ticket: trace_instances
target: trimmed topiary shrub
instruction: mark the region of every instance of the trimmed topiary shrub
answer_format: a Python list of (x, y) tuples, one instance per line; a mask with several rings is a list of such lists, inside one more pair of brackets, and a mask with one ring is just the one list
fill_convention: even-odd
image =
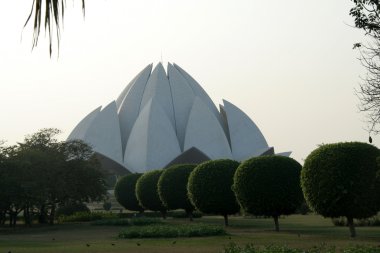
[(84, 203), (78, 202), (71, 202), (61, 206), (60, 205), (56, 212), (56, 217), (62, 216), (63, 215), (68, 216), (78, 212), (90, 212), (90, 210)]
[(379, 169), (377, 160), (380, 153), (378, 149), (370, 144), (355, 142), (339, 143), (326, 145), (322, 145), (311, 153), (306, 159), (301, 174), (301, 182), (304, 195), (309, 206), (316, 212), (326, 217), (330, 217), (335, 218), (343, 216), (347, 218), (347, 222), (350, 229), (351, 237), (355, 237), (356, 233), (353, 221), (354, 218), (366, 218), (375, 215), (380, 208), (379, 198), (380, 190), (380, 186)]
[(187, 195), (187, 185), (189, 176), (196, 166), (197, 165), (191, 164), (181, 164), (177, 165), (174, 165), (164, 170), (159, 179), (158, 184), (158, 193), (161, 201), (167, 209), (177, 210), (175, 209), (184, 209), (188, 215), (191, 221), (192, 219), (192, 213), (195, 209), (189, 199)]
[(235, 192), (237, 200), (245, 211), (257, 216), (270, 216), (274, 218), (276, 232), (279, 231), (278, 217), (282, 215), (288, 215), (294, 213), (303, 201), (302, 191), (300, 185), (300, 179), (301, 165), (292, 158), (280, 156), (262, 156), (249, 159), (242, 163), (238, 168), (235, 174), (233, 188)]
[(223, 215), (226, 227), (228, 225), (228, 215), (237, 213), (240, 209), (235, 196), (231, 188), (233, 183), (233, 177), (238, 166), (239, 166), (239, 162), (227, 159), (219, 159), (221, 160), (207, 161), (197, 166), (190, 175), (187, 187), (188, 191), (188, 195), (193, 205), (199, 210), (204, 213)]
[(117, 182), (114, 191), (115, 197), (119, 204), (121, 205), (128, 210), (142, 212), (144, 209), (140, 206), (135, 193), (136, 183), (138, 179), (143, 175), (139, 173), (134, 173), (136, 174), (131, 174), (121, 177)]
[(166, 217), (166, 213), (167, 209), (166, 208), (161, 201), (158, 194), (157, 188), (157, 184), (160, 177), (163, 171), (161, 170), (155, 170), (144, 173), (137, 181), (136, 186), (136, 196), (139, 203), (143, 208), (154, 211), (160, 211), (164, 220)]

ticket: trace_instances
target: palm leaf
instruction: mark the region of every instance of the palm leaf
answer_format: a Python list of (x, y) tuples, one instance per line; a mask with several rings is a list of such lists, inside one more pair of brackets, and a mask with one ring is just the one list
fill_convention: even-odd
[[(55, 30), (55, 37), (56, 35), (57, 46), (59, 52), (60, 35), (60, 28), (63, 23), (66, 5), (66, 0), (44, 0), (44, 4), (42, 0), (33, 0), (31, 10), (24, 25), (24, 27), (29, 23), (32, 17), (34, 17), (33, 26), (33, 40), (32, 49), (38, 45), (38, 41), (40, 34), (41, 29), (41, 25), (43, 25), (45, 30), (49, 35), (49, 50), (50, 56), (52, 55), (53, 41), (53, 34)], [(85, 15), (85, 0), (82, 0), (82, 5), (83, 15)], [(43, 22), (42, 19), (43, 8), (45, 8), (44, 13)]]

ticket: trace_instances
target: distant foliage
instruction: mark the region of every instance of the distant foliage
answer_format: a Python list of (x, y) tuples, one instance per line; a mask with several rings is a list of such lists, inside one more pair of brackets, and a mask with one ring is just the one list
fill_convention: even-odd
[(312, 152), (306, 159), (301, 175), (301, 181), (304, 194), (309, 206), (318, 213), (326, 217), (346, 217), (350, 226), (351, 236), (355, 237), (355, 230), (353, 224), (353, 218), (366, 218), (374, 215), (380, 210), (380, 181), (378, 164), (379, 150), (375, 147), (365, 143), (352, 142), (348, 143), (342, 143), (323, 145)]
[(210, 225), (198, 224), (178, 224), (174, 225), (166, 224), (164, 225), (156, 225), (137, 227), (130, 227), (119, 233), (119, 238), (165, 238), (188, 237), (200, 237), (211, 236), (226, 235), (226, 231), (222, 227)]
[(184, 209), (189, 215), (193, 212), (195, 208), (190, 201), (187, 194), (187, 185), (189, 176), (196, 166), (197, 165), (191, 164), (178, 164), (170, 167), (164, 170), (158, 181), (158, 193), (161, 201), (166, 207), (166, 208), (174, 210), (179, 209)]
[(117, 182), (114, 191), (115, 197), (119, 204), (121, 205), (128, 210), (141, 212), (144, 210), (140, 205), (136, 197), (136, 192), (135, 192), (137, 180), (143, 175), (139, 173), (133, 173), (135, 174), (131, 174), (121, 177)]
[(300, 185), (300, 179), (301, 165), (292, 158), (280, 156), (260, 156), (244, 161), (238, 168), (235, 174), (233, 188), (237, 198), (244, 211), (257, 216), (269, 216), (275, 219), (276, 229), (278, 232), (278, 217), (282, 215), (288, 215), (294, 213), (303, 201), (302, 191)]
[(56, 212), (56, 216), (66, 215), (67, 216), (71, 215), (77, 212), (90, 212), (90, 210), (84, 203), (76, 202), (71, 202), (59, 207)]
[(238, 212), (240, 208), (238, 204), (234, 193), (231, 188), (233, 183), (233, 177), (236, 170), (239, 165), (239, 163), (235, 161), (226, 159), (222, 159), (218, 160), (208, 161), (197, 166), (190, 175), (187, 188), (189, 197), (191, 201), (197, 209), (204, 213), (213, 214), (219, 214), (224, 216), (225, 220), (225, 225), (228, 225), (228, 219), (227, 215), (234, 214)]
[(157, 184), (160, 177), (163, 171), (161, 170), (155, 170), (144, 173), (137, 181), (136, 186), (136, 196), (141, 206), (146, 209), (154, 211), (160, 211), (165, 219), (166, 207), (162, 203), (159, 197), (157, 189)]

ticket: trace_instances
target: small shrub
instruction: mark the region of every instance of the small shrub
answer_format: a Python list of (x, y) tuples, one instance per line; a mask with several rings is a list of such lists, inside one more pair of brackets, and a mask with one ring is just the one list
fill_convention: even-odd
[(128, 228), (124, 230), (119, 233), (119, 238), (163, 238), (186, 237), (202, 237), (209, 236), (226, 235), (225, 231), (222, 227), (216, 226), (207, 225), (199, 224), (186, 224), (176, 225), (164, 224), (166, 225), (161, 225), (139, 226), (133, 226)]
[[(188, 214), (184, 211), (172, 211), (168, 212), (167, 216), (169, 217), (176, 218), (188, 218)], [(202, 217), (202, 213), (198, 211), (194, 211), (193, 213), (192, 211), (192, 218), (200, 218)]]
[(118, 218), (118, 214), (109, 213), (95, 212), (77, 212), (73, 214), (66, 216), (64, 215), (59, 217), (58, 220), (60, 223), (71, 222), (85, 222), (98, 220), (105, 219)]
[(121, 218), (117, 219), (107, 219), (97, 220), (93, 222), (92, 221), (92, 225), (103, 226), (145, 226), (155, 224), (160, 224), (164, 223), (159, 219), (145, 218), (136, 218), (128, 219), (124, 218)]
[[(355, 219), (354, 221), (354, 225), (357, 226), (380, 226), (380, 213), (377, 215), (369, 218), (363, 219)], [(332, 219), (332, 223), (336, 226), (348, 226), (347, 220), (345, 217), (342, 217), (338, 218), (334, 218)]]
[(67, 215), (65, 216), (71, 215), (77, 212), (90, 212), (90, 210), (84, 203), (78, 202), (71, 202), (59, 207), (56, 212), (56, 217), (62, 216), (63, 215)]

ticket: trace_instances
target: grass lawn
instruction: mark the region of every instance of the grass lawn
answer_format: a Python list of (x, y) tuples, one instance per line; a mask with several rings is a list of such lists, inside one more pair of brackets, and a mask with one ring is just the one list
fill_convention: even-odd
[[(273, 219), (262, 219), (235, 217), (230, 217), (230, 227), (225, 230), (231, 235), (214, 237), (163, 239), (118, 239), (117, 235), (124, 228), (119, 226), (93, 226), (88, 223), (74, 224), (62, 224), (51, 226), (35, 226), (31, 228), (19, 227), (15, 229), (0, 228), (0, 253), (10, 251), (14, 253), (37, 253), (55, 252), (59, 253), (84, 252), (100, 252), (104, 253), (123, 252), (142, 252), (146, 253), (155, 252), (159, 253), (174, 252), (187, 252), (191, 253), (206, 252), (221, 252), (224, 246), (231, 242), (239, 244), (251, 243), (259, 246), (273, 244), (301, 248), (309, 248), (319, 244), (335, 245), (338, 249), (357, 244), (375, 245), (380, 247), (380, 227), (357, 227), (358, 238), (349, 239), (348, 227), (334, 227), (330, 220), (316, 215), (294, 215), (280, 219), (280, 227), (282, 231), (278, 233), (273, 230)], [(223, 224), (222, 217), (207, 216), (194, 221), (211, 224)], [(167, 219), (168, 223), (183, 223), (189, 221), (182, 219)]]

